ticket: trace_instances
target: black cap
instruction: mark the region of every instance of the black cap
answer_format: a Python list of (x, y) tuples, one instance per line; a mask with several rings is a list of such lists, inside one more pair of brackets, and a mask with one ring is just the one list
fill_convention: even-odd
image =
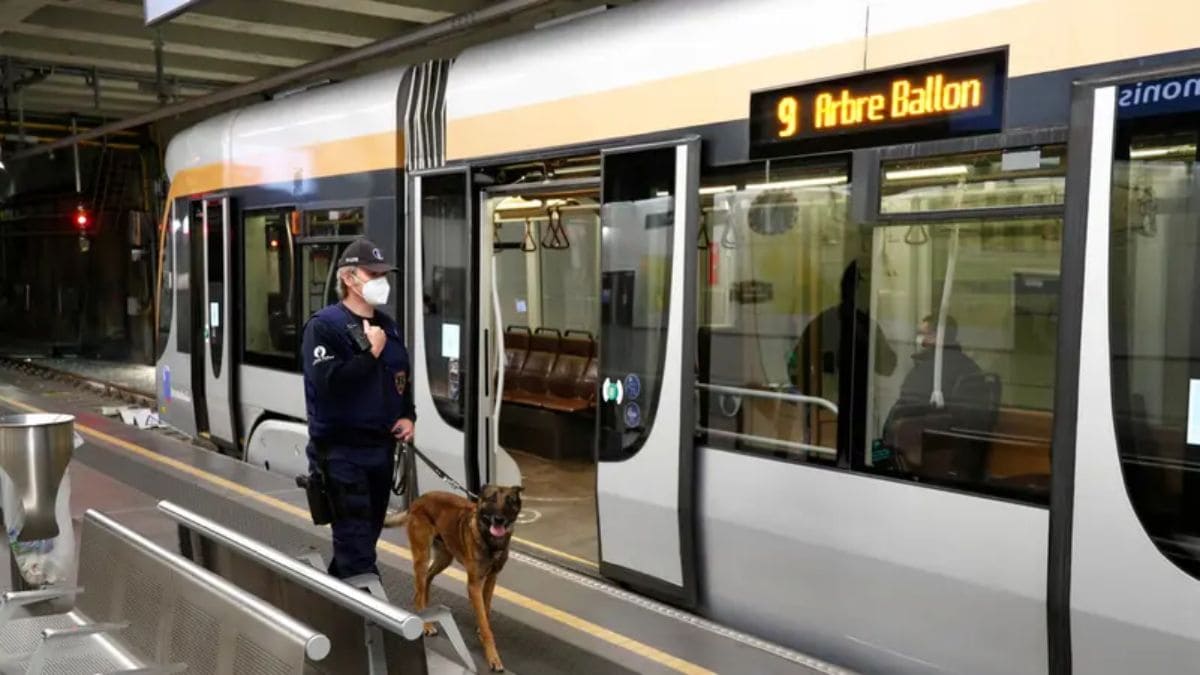
[(338, 268), (349, 266), (357, 266), (376, 273), (394, 272), (398, 268), (386, 262), (380, 248), (365, 238), (358, 238), (349, 244), (344, 250), (337, 264)]

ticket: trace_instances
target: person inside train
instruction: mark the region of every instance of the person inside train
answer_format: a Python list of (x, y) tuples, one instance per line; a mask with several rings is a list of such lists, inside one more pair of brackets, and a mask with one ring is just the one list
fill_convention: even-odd
[(362, 575), (377, 575), (376, 546), (386, 513), (393, 476), (393, 453), (395, 440), (408, 441), (413, 437), (416, 416), (411, 388), (411, 362), (396, 321), (378, 308), (388, 302), (389, 289), (387, 275), (397, 269), (385, 260), (378, 246), (361, 237), (347, 246), (338, 262), (337, 287), (340, 300), (316, 312), (305, 325), (302, 352), (308, 422), (310, 474), (321, 475), (332, 511), (333, 558), (328, 573), (346, 579)]
[[(853, 359), (864, 358), (869, 353), (872, 335), (876, 346), (874, 369), (877, 374), (888, 376), (895, 370), (898, 359), (882, 328), (862, 310), (855, 307), (855, 296), (859, 282), (863, 280), (858, 261), (854, 260), (845, 269), (840, 281), (840, 299), (838, 304), (828, 307), (806, 325), (788, 357), (788, 373), (791, 383), (803, 394), (823, 397), (838, 403), (836, 392), (822, 392), (820, 384), (826, 375), (836, 377), (839, 389), (851, 386), (849, 373), (844, 372), (842, 351), (844, 330), (853, 330)], [(867, 368), (853, 369), (851, 413), (854, 420), (865, 419), (867, 407)]]
[(999, 380), (995, 375), (986, 373), (959, 345), (957, 321), (950, 314), (945, 317), (942, 349), (937, 349), (938, 314), (924, 316), (918, 327), (916, 336), (917, 350), (913, 355), (913, 366), (903, 380), (898, 398), (889, 413), (883, 427), (882, 437), (888, 446), (903, 453), (905, 457), (919, 457), (921, 444), (927, 432), (956, 430), (987, 433), (992, 430), (999, 407)]

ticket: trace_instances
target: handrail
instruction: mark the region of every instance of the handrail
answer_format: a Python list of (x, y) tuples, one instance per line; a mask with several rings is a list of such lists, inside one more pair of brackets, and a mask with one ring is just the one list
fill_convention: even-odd
[(702, 383), (696, 382), (695, 386), (700, 389), (721, 393), (745, 397), (778, 400), (796, 403), (802, 403), (816, 405), (829, 410), (834, 414), (838, 414), (838, 408), (836, 404), (824, 398), (799, 394), (792, 394), (781, 392), (767, 391), (738, 387)]
[(709, 435), (737, 440), (745, 440), (762, 444), (779, 446), (784, 448), (806, 452), (811, 452), (819, 454), (837, 456), (837, 450), (830, 447), (785, 440), (771, 437), (729, 431), (705, 427), (696, 427), (699, 432)]
[(329, 638), (294, 619), (288, 614), (205, 569), (195, 565), (109, 517), (93, 509), (85, 511), (84, 517), (132, 546), (161, 559), (174, 563), (178, 572), (199, 581), (217, 595), (221, 595), (268, 618), (283, 629), (299, 638), (304, 643), (306, 656), (315, 661), (321, 661), (329, 654), (331, 647)]
[(408, 640), (416, 640), (422, 636), (424, 621), (415, 614), (382, 601), (277, 550), (163, 499), (157, 506), (159, 511), (196, 532), (227, 546), (335, 603)]

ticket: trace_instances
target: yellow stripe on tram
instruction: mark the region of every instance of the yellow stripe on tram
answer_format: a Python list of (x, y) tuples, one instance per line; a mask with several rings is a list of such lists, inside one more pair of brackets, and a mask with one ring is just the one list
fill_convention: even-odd
[[(495, 595), (507, 601), (673, 670), (690, 675), (716, 675), (712, 671), (567, 612), (497, 584)], [(122, 448), (134, 454), (200, 479), (210, 484), (246, 497), (279, 511), (285, 512), (306, 523), (311, 523), (310, 514), (306, 509), (258, 492), (241, 484), (216, 475), (179, 460), (167, 457), (141, 446), (98, 430), (76, 421), (75, 429), (96, 440)], [(405, 547), (381, 540), (377, 547), (384, 552), (409, 561), (413, 560), (411, 551)], [(0, 395), (0, 403), (32, 413), (44, 413), (48, 411)], [(465, 583), (467, 574), (455, 567), (450, 567), (442, 573)]]

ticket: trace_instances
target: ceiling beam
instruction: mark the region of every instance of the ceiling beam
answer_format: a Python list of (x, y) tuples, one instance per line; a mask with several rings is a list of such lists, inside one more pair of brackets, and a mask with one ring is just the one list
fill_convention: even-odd
[[(25, 97), (45, 97), (52, 94), (57, 94), (65, 96), (93, 97), (93, 90), (86, 85), (67, 85), (59, 83), (42, 82), (21, 90)], [(121, 101), (144, 103), (143, 108), (156, 106), (158, 102), (157, 95), (151, 92), (143, 92), (124, 89), (105, 87), (102, 82), (100, 93), (100, 97), (102, 104), (109, 101)]]
[[(157, 93), (150, 88), (142, 86), (136, 81), (124, 79), (119, 79), (100, 73), (102, 95), (106, 95), (111, 92), (120, 92), (128, 94), (140, 94), (156, 100)], [(55, 72), (36, 86), (52, 86), (91, 89), (91, 86), (82, 75)], [(178, 85), (174, 89), (174, 93), (179, 96), (188, 97), (201, 96), (212, 92), (208, 89)]]
[(51, 0), (0, 0), (0, 35), (15, 25), (20, 23), (43, 7), (49, 4)]
[(27, 97), (24, 103), (26, 114), (38, 113), (69, 114), (85, 115), (91, 117), (117, 118), (135, 113), (143, 112), (154, 107), (150, 105), (141, 105), (136, 103), (122, 102), (102, 99), (100, 109), (95, 108), (93, 100), (90, 96), (77, 97), (52, 94), (43, 97)]
[(342, 52), (333, 57), (246, 83), (216, 91), (208, 95), (164, 106), (143, 114), (131, 116), (55, 142), (21, 150), (14, 155), (14, 159), (29, 157), (66, 147), (76, 142), (101, 137), (110, 132), (134, 128), (168, 118), (193, 112), (237, 103), (242, 100), (281, 88), (292, 83), (310, 81), (319, 76), (346, 68), (354, 64), (409, 50), (418, 49), (433, 42), (508, 21), (551, 4), (554, 0), (500, 0), (481, 9), (432, 24), (413, 31), (373, 43), (365, 47)]
[[(297, 40), (345, 48), (363, 46), (381, 38), (404, 30), (402, 23), (393, 21), (364, 21), (359, 17), (325, 9), (301, 8), (276, 0), (265, 0), (221, 2), (215, 0), (195, 10), (184, 13), (172, 19), (171, 25), (214, 29), (246, 35)], [(140, 4), (121, 2), (117, 0), (53, 0), (58, 6), (111, 14), (139, 19), (143, 19), (143, 10)], [(330, 16), (338, 16), (335, 22)], [(418, 24), (406, 24), (411, 27)]]
[[(263, 37), (251, 39), (226, 31), (204, 28), (180, 26), (168, 23), (159, 28), (166, 54), (190, 55), (287, 67), (291, 67), (330, 56), (336, 50), (331, 47), (302, 41)], [(61, 7), (46, 7), (15, 28), (16, 32), (54, 37), (58, 35), (69, 37), (73, 34), (80, 34), (78, 38), (101, 43), (143, 49), (153, 49), (155, 31), (146, 29), (140, 20), (122, 16), (82, 10), (71, 10)]]
[[(429, 9), (417, 3), (405, 1), (400, 3), (385, 2), (378, 0), (338, 0), (337, 9), (355, 14), (424, 24), (447, 18), (457, 12), (438, 9)], [(329, 0), (283, 0), (289, 3), (311, 7), (329, 8)], [(439, 6), (444, 3), (431, 3)], [(483, 4), (475, 1), (474, 5)]]
[[(147, 38), (140, 39), (126, 37), (109, 33), (53, 27), (24, 23), (11, 27), (9, 33), (36, 37), (72, 41), (92, 44), (143, 50), (153, 54), (154, 40)], [(287, 68), (302, 65), (306, 60), (253, 53), (252, 51), (243, 52), (167, 42), (164, 46), (164, 54), (169, 55), (195, 56), (199, 57), (258, 64)]]
[[(50, 63), (63, 63), (141, 73), (155, 74), (153, 51), (91, 44), (67, 40), (7, 34), (0, 46), (0, 54)], [(257, 64), (239, 63), (200, 57), (171, 55), (163, 59), (165, 75), (234, 83), (245, 82), (274, 73), (277, 69)]]

